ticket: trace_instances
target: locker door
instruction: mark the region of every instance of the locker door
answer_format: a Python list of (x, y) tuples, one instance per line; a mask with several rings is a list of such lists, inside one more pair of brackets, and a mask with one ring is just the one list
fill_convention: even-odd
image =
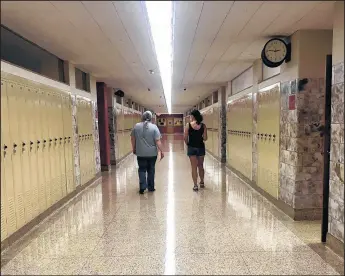
[(58, 110), (58, 118), (58, 123), (57, 142), (59, 166), (59, 173), (60, 171), (59, 179), (59, 183), (61, 191), (61, 198), (63, 198), (66, 194), (66, 180), (65, 165), (64, 146), (63, 142), (64, 136), (63, 121), (63, 106), (64, 104), (63, 99), (64, 95), (59, 91), (57, 94)]
[(46, 120), (45, 101), (44, 94), (42, 90), (38, 89), (39, 90), (35, 90), (35, 95), (34, 108), (36, 111), (36, 119), (37, 123), (35, 123), (35, 132), (36, 138), (34, 141), (34, 145), (36, 149), (37, 155), (37, 169), (38, 175), (37, 173), (38, 183), (38, 197), (39, 213), (41, 213), (47, 209), (47, 201), (48, 195), (46, 192), (46, 182), (49, 176), (49, 171), (47, 171), (47, 167), (49, 166), (48, 162), (45, 162), (46, 153), (44, 140), (47, 139), (45, 135), (46, 133)]
[(9, 141), (9, 129), (8, 112), (7, 89), (7, 84), (5, 80), (1, 80), (1, 242), (11, 233), (16, 229), (15, 211), (14, 200), (14, 193), (12, 179), (12, 172), (11, 161), (10, 156), (8, 151)]
[(55, 122), (54, 121), (54, 112), (53, 95), (52, 91), (48, 90), (46, 96), (47, 120), (48, 134), (47, 141), (47, 145), (48, 157), (50, 168), (50, 182), (46, 184), (50, 187), (49, 188), (51, 196), (50, 203), (49, 207), (55, 203), (56, 201), (56, 184), (55, 186), (56, 172), (55, 158), (54, 154), (55, 154), (53, 143), (54, 129)]
[(78, 144), (79, 148), (79, 152), (80, 172), (80, 184), (83, 185), (84, 183), (84, 160), (83, 156), (84, 156), (83, 144), (82, 137), (83, 128), (82, 121), (82, 103), (81, 99), (77, 97), (76, 99), (77, 109), (77, 115), (78, 135), (78, 139), (79, 143)]
[(67, 119), (66, 121), (68, 115), (67, 114), (68, 110), (67, 109), (67, 103), (68, 95), (62, 95), (61, 98), (61, 107), (62, 121), (61, 142), (61, 146), (60, 144), (61, 150), (61, 165), (65, 167), (61, 169), (65, 170), (64, 171), (64, 178), (63, 178), (65, 186), (65, 190), (63, 190), (64, 194), (62, 195), (64, 196), (69, 193), (69, 187), (68, 168), (69, 164), (67, 148), (68, 147), (67, 142), (68, 133), (67, 132), (68, 126)]
[(24, 196), (24, 188), (22, 184), (21, 150), (21, 138), (19, 128), (21, 108), (19, 104), (19, 99), (22, 86), (18, 84), (13, 82), (9, 82), (7, 87), (8, 105), (10, 129), (10, 134), (11, 140), (9, 144), (9, 151), (11, 151), (12, 157), (12, 165), (13, 185), (15, 197), (16, 221), (17, 230), (22, 227), (25, 223)]
[(44, 89), (40, 92), (42, 92), (41, 96), (42, 112), (41, 117), (42, 121), (43, 143), (42, 147), (43, 153), (43, 160), (45, 176), (45, 181), (46, 203), (46, 208), (48, 208), (52, 205), (53, 201), (53, 193), (51, 185), (53, 175), (52, 168), (50, 152), (51, 154), (49, 143), (50, 145), (50, 134), (51, 130), (50, 121), (51, 113), (50, 115), (51, 110), (50, 101), (50, 93)]
[(26, 87), (26, 91), (27, 97), (26, 96), (27, 104), (27, 110), (30, 115), (27, 122), (29, 130), (28, 135), (28, 145), (29, 159), (30, 181), (32, 193), (32, 216), (35, 217), (39, 214), (39, 199), (38, 192), (39, 188), (38, 187), (39, 183), (38, 178), (38, 168), (37, 166), (38, 162), (36, 140), (36, 134), (37, 132), (36, 127), (39, 123), (37, 113), (37, 109), (35, 105), (37, 94), (37, 89), (29, 88), (31, 87)]
[[(1, 148), (1, 242), (5, 239), (7, 238), (7, 228), (8, 230), (7, 221), (7, 210), (5, 210), (7, 206), (7, 202), (5, 202), (6, 198), (5, 194), (6, 190), (5, 185), (5, 177), (4, 158), (6, 153), (5, 152), (2, 146)], [(1, 141), (5, 140), (4, 139), (3, 136), (3, 131), (1, 128)]]
[(17, 101), (20, 112), (18, 115), (20, 120), (19, 124), (21, 136), (20, 147), (21, 154), (22, 156), (21, 160), (22, 174), (22, 181), (24, 189), (24, 203), (25, 217), (26, 223), (30, 221), (33, 217), (33, 211), (32, 209), (33, 205), (32, 201), (33, 197), (33, 192), (31, 187), (30, 158), (30, 134), (29, 123), (32, 118), (32, 114), (29, 109), (29, 102), (28, 98), (30, 97), (28, 92), (28, 88), (24, 86), (20, 86), (20, 94)]
[(68, 155), (67, 155), (69, 162), (69, 167), (68, 165), (69, 175), (68, 173), (69, 178), (70, 188), (70, 192), (74, 190), (75, 189), (74, 168), (73, 149), (73, 145), (72, 140), (73, 142), (72, 134), (73, 136), (72, 115), (72, 102), (71, 97), (72, 96), (68, 95), (67, 102), (67, 116), (66, 120), (67, 126), (67, 149)]
[(60, 163), (59, 137), (60, 133), (59, 132), (61, 119), (61, 115), (59, 112), (59, 92), (55, 91), (53, 91), (53, 123), (54, 121), (53, 128), (53, 138), (52, 136), (53, 142), (54, 157), (55, 167), (55, 176), (54, 187), (56, 191), (56, 195), (55, 202), (59, 201), (62, 197), (62, 192), (61, 177), (62, 175)]

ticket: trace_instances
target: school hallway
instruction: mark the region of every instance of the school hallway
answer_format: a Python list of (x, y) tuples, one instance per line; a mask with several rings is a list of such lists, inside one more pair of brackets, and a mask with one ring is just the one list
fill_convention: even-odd
[(164, 159), (156, 164), (156, 192), (139, 195), (136, 157), (130, 156), (115, 169), (101, 178), (36, 227), (26, 237), (3, 252), (1, 258), (2, 262), (1, 275), (37, 275), (44, 274), (93, 275), (143, 274), (158, 275), (214, 274), (237, 275), (334, 275), (343, 274), (343, 260), (320, 243), (320, 222), (296, 222), (286, 216), (250, 187), (243, 183), (232, 173), (208, 155), (205, 159), (205, 189), (194, 192), (190, 171), (190, 164), (185, 152), (182, 136), (165, 136), (163, 143), (167, 153)]

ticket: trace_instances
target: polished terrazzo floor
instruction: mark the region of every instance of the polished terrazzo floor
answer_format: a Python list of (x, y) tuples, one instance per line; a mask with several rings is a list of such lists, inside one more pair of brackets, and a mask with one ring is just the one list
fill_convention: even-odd
[(189, 161), (184, 153), (183, 144), (181, 137), (168, 136), (164, 142), (167, 153), (165, 158), (156, 165), (156, 193), (138, 195), (137, 167), (134, 156), (130, 156), (109, 174), (104, 174), (102, 179), (97, 181), (65, 206), (39, 225), (21, 241), (2, 253), (1, 259), (2, 263), (1, 274), (34, 275), (46, 274), (53, 275), (71, 274), (92, 275), (144, 274), (169, 275), (179, 274), (268, 275), (334, 275), (343, 274), (344, 261), (320, 243), (320, 222), (294, 222), (278, 210), (216, 161), (208, 156), (205, 161), (206, 177), (205, 176), (206, 189), (196, 193), (192, 191), (192, 182), (189, 170)]

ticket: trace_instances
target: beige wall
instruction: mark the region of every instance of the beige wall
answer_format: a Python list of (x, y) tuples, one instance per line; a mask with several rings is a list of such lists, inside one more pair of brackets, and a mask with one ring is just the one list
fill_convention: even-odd
[(234, 95), (241, 91), (242, 91), (247, 88), (252, 86), (253, 84), (253, 67), (251, 67), (249, 68), (243, 72), (238, 76), (231, 81), (231, 91), (232, 95)]
[(333, 32), (333, 64), (336, 64), (340, 62), (344, 61), (344, 2), (342, 1), (337, 1), (334, 6), (334, 11)]
[(333, 38), (332, 30), (303, 30), (298, 32), (300, 33), (299, 40), (299, 49), (298, 72), (299, 78), (321, 78), (325, 77), (326, 55), (332, 54), (332, 36)]
[(25, 78), (29, 80), (56, 88), (68, 93), (81, 96), (91, 100), (96, 101), (97, 99), (96, 83), (96, 79), (92, 76), (90, 77), (91, 85), (90, 83), (91, 89), (91, 93), (86, 92), (75, 88), (75, 80), (74, 73), (75, 68), (73, 64), (69, 64), (69, 71), (70, 85), (65, 84), (48, 78), (44, 76), (38, 74), (19, 67), (6, 62), (1, 59), (1, 71), (3, 72), (12, 74), (21, 77)]

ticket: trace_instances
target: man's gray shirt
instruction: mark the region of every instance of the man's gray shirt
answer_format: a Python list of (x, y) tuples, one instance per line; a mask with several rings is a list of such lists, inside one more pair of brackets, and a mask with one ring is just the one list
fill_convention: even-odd
[(140, 157), (153, 157), (158, 155), (158, 152), (156, 144), (156, 140), (159, 140), (161, 137), (160, 131), (156, 125), (149, 122), (147, 124), (145, 130), (144, 129), (144, 122), (140, 122), (142, 123), (137, 123), (134, 127), (130, 135), (135, 137), (136, 145), (136, 155)]

